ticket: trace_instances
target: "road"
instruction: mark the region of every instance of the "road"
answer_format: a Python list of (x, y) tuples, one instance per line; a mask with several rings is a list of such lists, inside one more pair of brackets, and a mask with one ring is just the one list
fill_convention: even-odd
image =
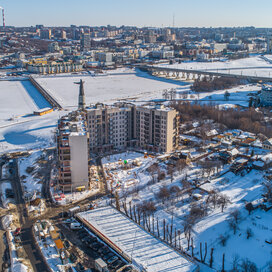
[(33, 222), (28, 216), (24, 199), (23, 198), (23, 194), (18, 171), (18, 163), (17, 158), (12, 169), (14, 169), (12, 186), (13, 184), (13, 190), (15, 193), (15, 198), (17, 205), (17, 210), (21, 227), (22, 229), (21, 238), (23, 247), (31, 263), (32, 267), (35, 272), (50, 272), (46, 264), (43, 260), (42, 256), (39, 249), (36, 244), (35, 239), (32, 233)]

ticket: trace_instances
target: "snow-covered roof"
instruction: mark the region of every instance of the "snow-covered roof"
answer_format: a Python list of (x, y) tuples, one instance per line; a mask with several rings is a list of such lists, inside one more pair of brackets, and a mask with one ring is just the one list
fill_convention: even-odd
[(175, 251), (165, 244), (148, 233), (131, 220), (110, 206), (107, 206), (93, 210), (79, 213), (78, 216), (81, 219), (91, 227), (93, 227), (125, 253), (125, 254), (133, 259), (133, 263), (139, 267), (145, 267), (147, 271), (162, 272), (162, 271), (181, 272), (194, 271), (197, 269), (197, 265), (193, 263)]

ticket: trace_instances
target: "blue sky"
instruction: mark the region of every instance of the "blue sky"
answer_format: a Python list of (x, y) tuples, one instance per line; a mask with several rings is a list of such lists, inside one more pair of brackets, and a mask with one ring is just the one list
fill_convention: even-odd
[(166, 0), (62, 0), (0, 0), (0, 6), (5, 7), (6, 25), (27, 26), (39, 24), (43, 24), (47, 26), (69, 26), (70, 24), (83, 25), (105, 25), (109, 24), (114, 25), (159, 26), (172, 26), (173, 22), (173, 14), (175, 14), (175, 26), (201, 26), (205, 27), (230, 26), (243, 26), (272, 27), (272, 0)]

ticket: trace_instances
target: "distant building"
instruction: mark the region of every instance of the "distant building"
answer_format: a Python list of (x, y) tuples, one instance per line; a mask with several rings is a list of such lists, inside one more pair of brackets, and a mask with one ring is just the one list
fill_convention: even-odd
[(260, 96), (260, 104), (263, 106), (272, 106), (272, 86), (263, 86), (263, 88), (262, 89), (259, 98)]
[(48, 45), (48, 50), (50, 53), (59, 52), (60, 49), (59, 46), (58, 42), (53, 42)]
[(90, 50), (91, 44), (90, 34), (88, 33), (83, 33), (81, 37), (81, 47), (83, 51), (87, 51)]
[(41, 29), (40, 34), (40, 38), (43, 39), (51, 39), (52, 33), (51, 34), (51, 29)]
[(42, 64), (44, 63), (32, 64), (27, 64), (26, 66), (28, 71), (32, 73), (43, 74), (53, 74), (62, 73), (77, 72), (82, 70), (82, 64), (78, 64), (71, 62), (57, 62), (53, 61), (53, 62)]

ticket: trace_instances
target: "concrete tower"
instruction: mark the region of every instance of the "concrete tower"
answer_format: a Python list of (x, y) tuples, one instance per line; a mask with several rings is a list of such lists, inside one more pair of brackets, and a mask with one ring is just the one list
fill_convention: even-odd
[(84, 81), (80, 80), (81, 81), (75, 84), (79, 84), (80, 86), (79, 92), (78, 107), (79, 110), (84, 110), (85, 108), (85, 98), (84, 85)]

